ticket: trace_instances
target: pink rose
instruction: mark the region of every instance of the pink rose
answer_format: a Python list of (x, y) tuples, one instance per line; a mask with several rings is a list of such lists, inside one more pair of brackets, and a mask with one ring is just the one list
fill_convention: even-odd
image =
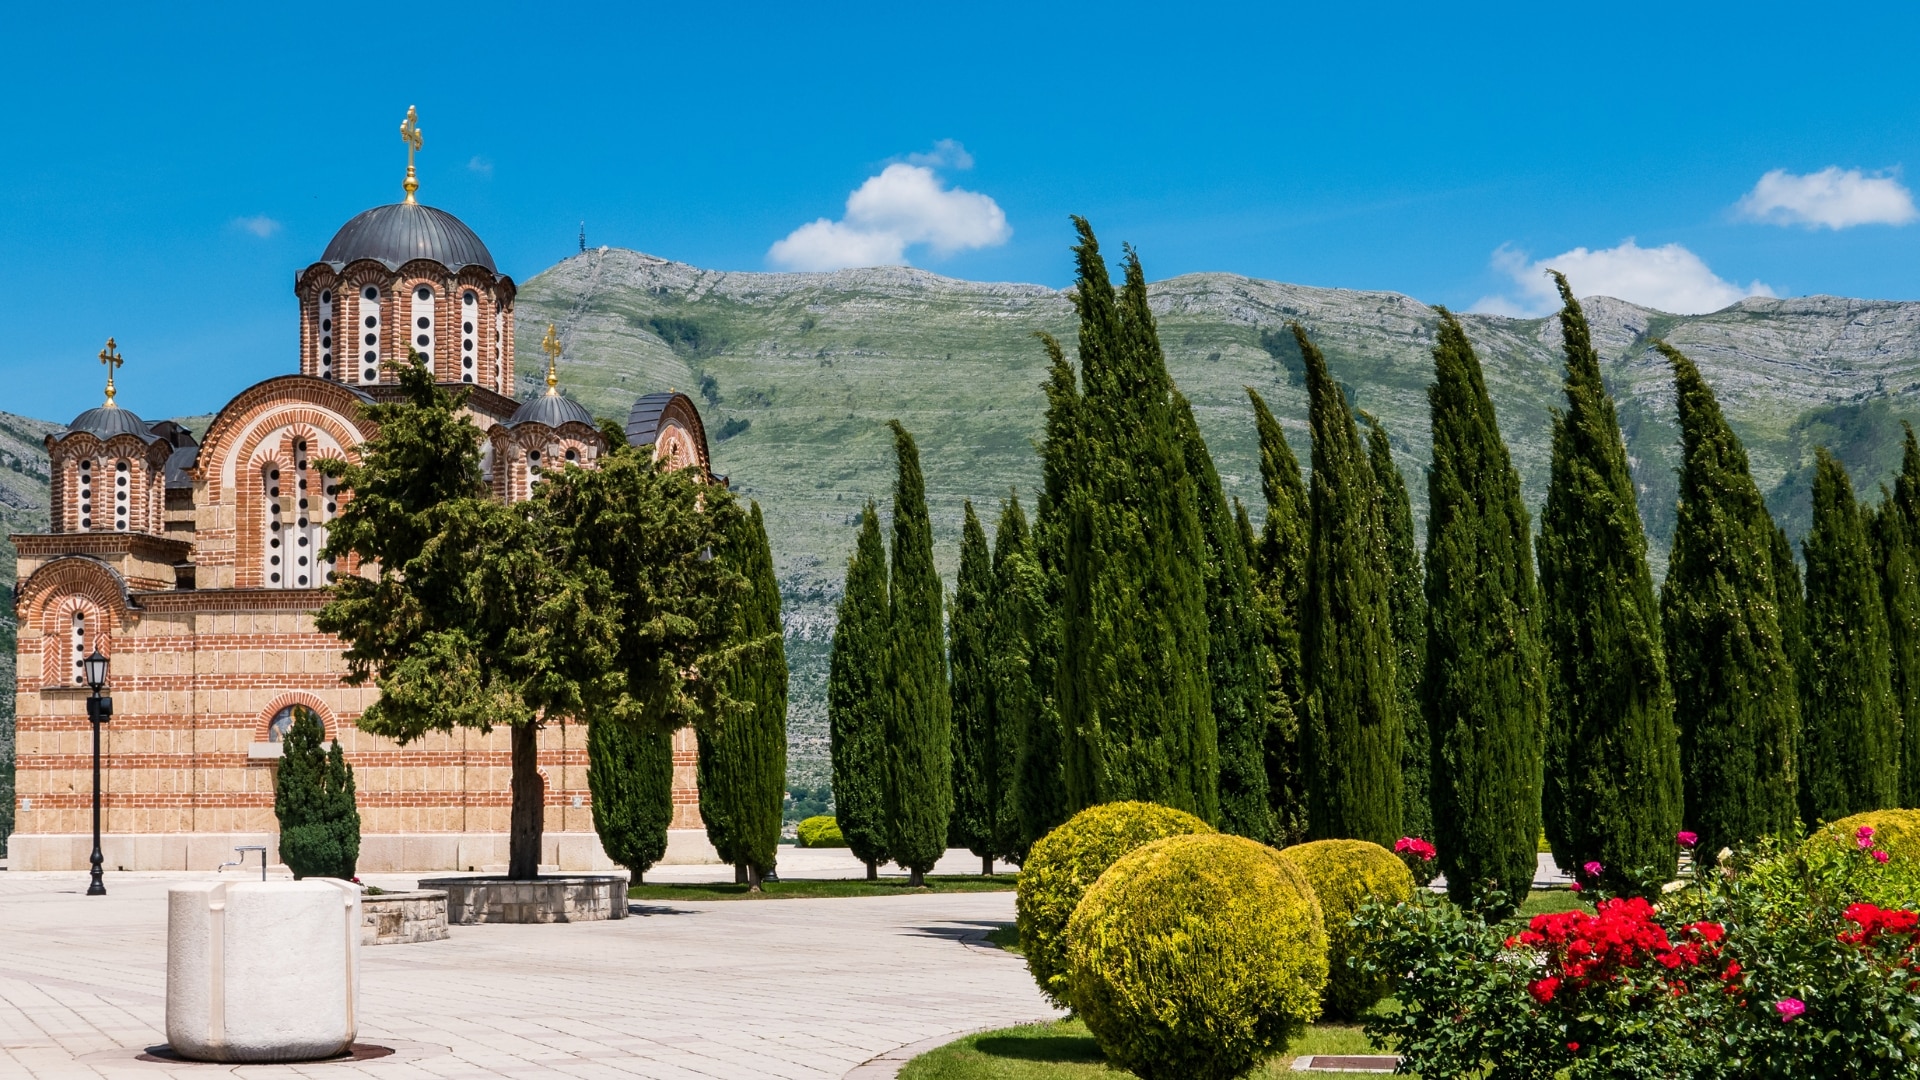
[(1571, 883), (1569, 887), (1572, 892), (1579, 892), (1583, 891), (1584, 887), (1580, 882), (1576, 880)]
[(1680, 831), (1676, 837), (1678, 844), (1683, 847), (1690, 848), (1694, 847), (1698, 841), (1698, 837), (1696, 833), (1691, 831)]
[(1603, 865), (1597, 861), (1587, 861), (1582, 868), (1584, 873), (1588, 878), (1599, 877), (1603, 872)]
[(1805, 1013), (1806, 1009), (1805, 1003), (1798, 999), (1789, 997), (1777, 1001), (1774, 1006), (1783, 1023), (1791, 1022)]
[(1872, 827), (1863, 825), (1856, 830), (1856, 843), (1859, 848), (1864, 850), (1870, 847), (1875, 831)]
[(1884, 864), (1888, 862), (1889, 858), (1889, 854), (1883, 850), (1874, 850), (1871, 854), (1874, 859), (1879, 863)]

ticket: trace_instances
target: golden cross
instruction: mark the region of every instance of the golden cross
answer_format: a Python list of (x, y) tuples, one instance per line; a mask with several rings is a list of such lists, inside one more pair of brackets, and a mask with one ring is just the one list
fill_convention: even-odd
[(105, 391), (106, 399), (103, 407), (117, 408), (115, 401), (114, 371), (124, 364), (124, 358), (117, 353), (115, 340), (110, 337), (106, 344), (106, 348), (99, 353), (99, 360), (109, 368)]
[(549, 360), (547, 379), (548, 393), (553, 394), (557, 385), (557, 360), (561, 354), (562, 347), (554, 325), (550, 323), (541, 345)]
[(416, 202), (414, 194), (419, 186), (416, 177), (413, 154), (421, 148), (423, 141), (421, 130), (418, 125), (416, 108), (410, 104), (405, 118), (400, 126), (400, 133), (408, 149), (407, 175), (403, 185), (406, 192), (406, 204), (412, 204)]

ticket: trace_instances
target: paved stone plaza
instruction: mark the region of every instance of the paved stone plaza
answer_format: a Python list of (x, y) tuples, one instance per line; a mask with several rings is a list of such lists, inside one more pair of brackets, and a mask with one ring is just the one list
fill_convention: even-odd
[[(84, 898), (85, 873), (0, 873), (0, 1077), (136, 1077), (227, 1071), (254, 1078), (356, 1076), (393, 1080), (481, 1077), (664, 1078), (800, 1078), (836, 1080), (901, 1046), (1052, 1015), (1018, 958), (977, 942), (983, 931), (1014, 918), (1012, 893), (945, 894), (880, 898), (635, 904), (630, 919), (569, 925), (454, 927), (448, 940), (364, 948), (359, 1041), (393, 1048), (393, 1055), (359, 1062), (292, 1066), (219, 1066), (137, 1061), (143, 1050), (164, 1043), (166, 887), (199, 874), (109, 874), (106, 898)], [(844, 853), (783, 850), (780, 863), (788, 877), (854, 876), (859, 869)], [(978, 861), (962, 851), (941, 862), (940, 872), (978, 871)], [(714, 878), (724, 867), (677, 867), (672, 879)], [(413, 876), (374, 876), (371, 883), (392, 888), (411, 886)], [(864, 1068), (858, 1076), (892, 1074)]]

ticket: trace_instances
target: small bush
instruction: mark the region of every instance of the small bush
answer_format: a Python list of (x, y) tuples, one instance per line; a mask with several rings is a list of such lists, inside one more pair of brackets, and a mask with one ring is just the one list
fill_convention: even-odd
[(1381, 974), (1362, 971), (1354, 951), (1358, 941), (1351, 921), (1363, 902), (1372, 898), (1388, 905), (1413, 899), (1414, 877), (1401, 859), (1383, 847), (1366, 841), (1335, 839), (1302, 844), (1286, 849), (1280, 854), (1300, 870), (1314, 890), (1322, 910), (1327, 933), (1329, 974), (1322, 1006), (1329, 1016), (1346, 1019), (1357, 1017), (1389, 992), (1389, 983)]
[(831, 816), (822, 815), (806, 818), (797, 824), (797, 846), (808, 848), (844, 848), (848, 846), (835, 818)]
[(1034, 843), (1022, 867), (1016, 895), (1017, 924), (1029, 969), (1044, 994), (1056, 1004), (1066, 1005), (1068, 984), (1065, 933), (1069, 921), (1086, 890), (1119, 858), (1143, 844), (1171, 836), (1214, 832), (1203, 820), (1182, 811), (1146, 802), (1118, 802), (1087, 808)]
[(1086, 893), (1068, 925), (1071, 1002), (1112, 1063), (1149, 1080), (1222, 1080), (1242, 1076), (1285, 1047), (1319, 1013), (1319, 998), (1327, 977), (1326, 938), (1320, 907), (1304, 874), (1271, 848), (1241, 837), (1215, 834), (1176, 836), (1144, 845), (1114, 863)]
[(1860, 829), (1872, 829), (1864, 849), (1885, 851), (1893, 859), (1920, 866), (1920, 810), (1887, 809), (1862, 813), (1838, 820), (1821, 827), (1808, 840), (1809, 844), (1818, 842), (1835, 843), (1849, 849), (1860, 847)]
[(275, 779), (275, 813), (281, 829), (277, 848), (282, 861), (297, 878), (316, 877), (354, 878), (360, 843), (360, 820), (356, 806), (354, 777), (337, 740), (327, 749), (320, 748), (326, 734), (318, 715), (304, 706), (293, 706), (293, 723), (283, 739), (283, 752)]

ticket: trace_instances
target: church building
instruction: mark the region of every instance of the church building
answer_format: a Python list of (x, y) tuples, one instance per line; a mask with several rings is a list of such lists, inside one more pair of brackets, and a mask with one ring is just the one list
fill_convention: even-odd
[[(466, 392), (466, 414), (483, 435), (482, 469), (496, 499), (525, 500), (543, 469), (592, 464), (606, 445), (591, 413), (558, 390), (559, 341), (549, 328), (546, 392), (515, 400), (514, 281), (500, 272), (483, 241), (453, 214), (418, 203), (412, 154), (421, 140), (409, 109), (406, 199), (353, 216), (293, 282), (299, 313), (298, 364), (241, 392), (198, 434), (168, 420), (149, 424), (116, 399), (112, 376), (121, 359), (112, 340), (99, 357), (107, 366), (106, 400), (45, 440), (53, 471), (49, 532), (11, 537), (18, 551), (17, 805), (8, 863), (15, 870), (84, 870), (91, 850), (92, 760), (81, 659), (97, 649), (109, 657), (114, 715), (103, 731), (103, 845), (107, 870), (213, 870), (243, 844), (275, 845), (274, 778), (283, 738), (298, 706), (314, 711), (355, 770), (363, 871), (489, 870), (507, 863), (511, 732), (430, 734), (404, 747), (354, 726), (377, 689), (345, 685), (341, 642), (313, 625), (334, 568), (321, 559), (338, 494), (314, 464), (327, 456), (354, 459), (373, 430), (362, 408), (400, 395), (390, 365), (415, 349), (429, 357), (441, 386)], [(539, 760), (547, 787), (543, 864), (571, 871), (609, 867), (592, 827), (585, 728), (562, 722), (542, 729)], [(696, 406), (685, 394), (653, 393), (633, 404), (625, 435), (676, 466), (709, 469), (706, 437)], [(675, 737), (675, 814), (667, 861), (710, 861), (699, 818), (692, 733)]]

